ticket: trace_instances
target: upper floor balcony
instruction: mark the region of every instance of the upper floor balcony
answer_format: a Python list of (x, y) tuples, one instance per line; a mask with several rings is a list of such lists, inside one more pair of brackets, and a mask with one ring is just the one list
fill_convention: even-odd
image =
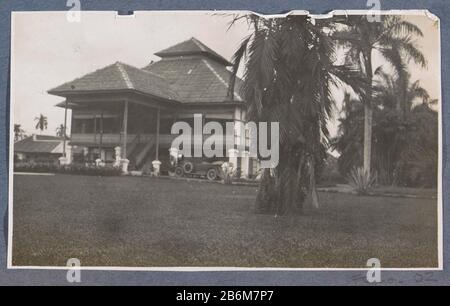
[[(118, 146), (123, 145), (125, 138), (123, 133), (106, 133), (102, 134), (72, 133), (70, 142), (72, 145), (87, 146), (100, 145), (100, 143), (104, 146)], [(126, 138), (126, 142), (129, 143), (137, 142), (138, 143), (146, 143), (155, 139), (156, 139), (156, 134), (127, 134)], [(177, 135), (163, 134), (159, 134), (159, 141), (160, 145), (165, 145), (170, 146), (173, 140)]]

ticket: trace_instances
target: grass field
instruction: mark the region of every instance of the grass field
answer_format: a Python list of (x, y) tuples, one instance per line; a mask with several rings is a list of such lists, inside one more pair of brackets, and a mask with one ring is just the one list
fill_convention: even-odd
[(369, 258), (379, 258), (383, 267), (436, 267), (438, 263), (437, 240), (437, 201), (432, 199), (393, 198), (387, 197), (364, 197), (335, 193), (319, 193), (322, 209), (299, 216), (278, 217), (255, 214), (253, 210), (256, 188), (194, 181), (130, 177), (95, 177), (66, 175), (44, 176), (14, 175), (14, 190), (13, 265), (22, 266), (27, 265), (64, 266), (69, 258), (79, 258), (83, 266), (140, 266), (144, 267), (191, 266), (272, 267), (308, 268), (315, 267), (364, 268)]

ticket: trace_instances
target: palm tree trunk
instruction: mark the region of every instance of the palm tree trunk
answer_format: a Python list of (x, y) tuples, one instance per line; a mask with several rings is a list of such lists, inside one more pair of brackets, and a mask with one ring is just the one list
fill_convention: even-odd
[(366, 102), (364, 108), (365, 117), (364, 120), (364, 144), (363, 167), (365, 172), (370, 176), (371, 170), (372, 141), (372, 119), (373, 115), (372, 102), (372, 85), (373, 79), (372, 62), (372, 50), (373, 49), (369, 48), (365, 57), (365, 72), (367, 77), (367, 81)]
[(270, 169), (263, 169), (263, 171), (256, 200), (256, 211), (259, 213), (270, 213), (272, 209), (271, 209), (273, 198), (273, 192), (274, 192), (272, 187), (274, 183), (274, 180), (271, 176)]
[(367, 104), (366, 104), (364, 108), (365, 117), (364, 120), (364, 154), (363, 159), (364, 157), (363, 163), (364, 171), (369, 174), (370, 174), (371, 170), (371, 166), (372, 136), (372, 121), (373, 111), (371, 106)]
[(315, 163), (314, 156), (312, 156), (309, 164), (310, 170), (310, 184), (309, 188), (310, 188), (311, 197), (312, 207), (315, 209), (319, 209), (320, 207), (316, 186), (315, 169)]

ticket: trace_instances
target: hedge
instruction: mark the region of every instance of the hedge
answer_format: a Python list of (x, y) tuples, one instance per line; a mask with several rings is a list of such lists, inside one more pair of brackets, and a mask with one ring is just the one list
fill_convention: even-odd
[(57, 173), (76, 174), (81, 175), (104, 176), (117, 176), (122, 174), (121, 169), (116, 167), (110, 166), (99, 167), (94, 165), (73, 164), (67, 165), (61, 165), (54, 163), (32, 162), (19, 162), (14, 164), (14, 172), (21, 172), (44, 173)]

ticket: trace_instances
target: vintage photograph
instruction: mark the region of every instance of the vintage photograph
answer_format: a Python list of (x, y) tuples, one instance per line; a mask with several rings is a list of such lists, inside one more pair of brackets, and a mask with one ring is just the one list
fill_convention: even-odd
[(8, 268), (66, 268), (75, 264), (81, 268), (153, 270), (320, 269), (366, 269), (374, 266), (386, 269), (442, 269), (441, 126), (441, 55), (439, 18), (426, 11), (407, 11), (382, 13), (338, 11), (325, 18), (293, 12), (273, 17), (242, 11), (138, 11), (126, 16), (113, 12), (13, 12), (11, 42), (11, 89), (10, 180)]

